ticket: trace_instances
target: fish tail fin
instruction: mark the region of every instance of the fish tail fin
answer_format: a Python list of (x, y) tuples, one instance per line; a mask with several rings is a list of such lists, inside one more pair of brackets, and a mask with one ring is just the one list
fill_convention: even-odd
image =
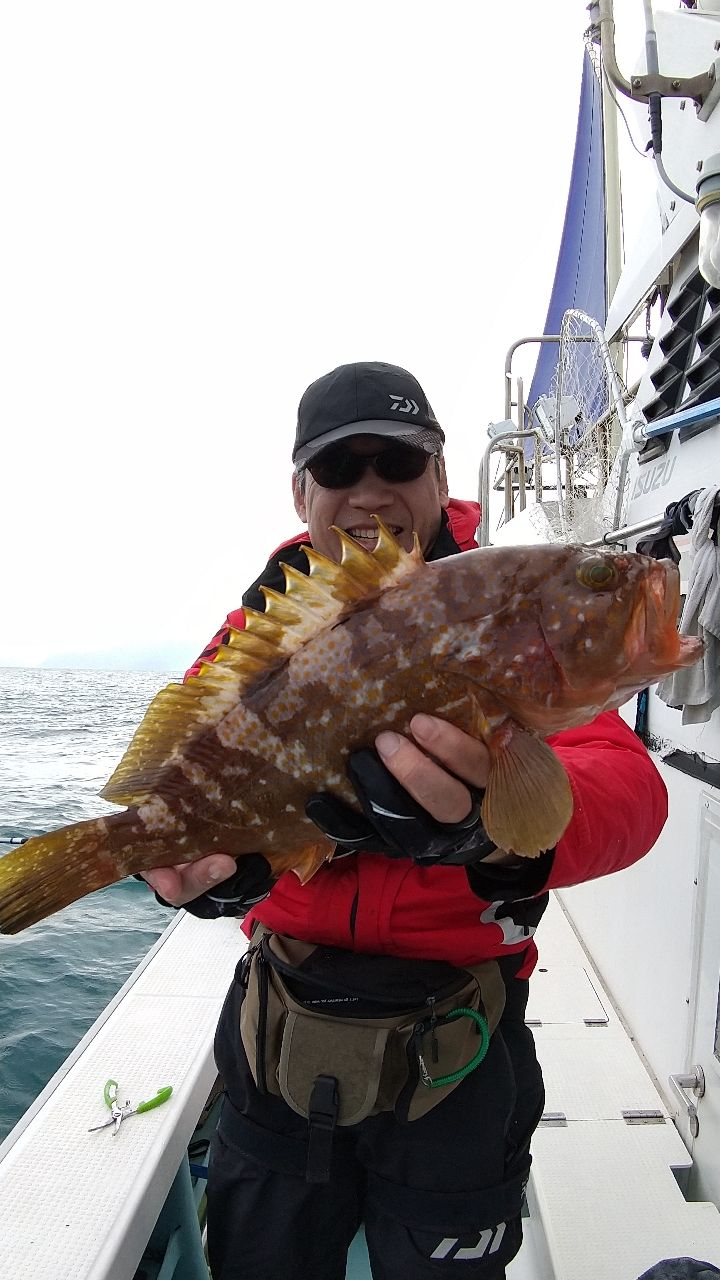
[(113, 817), (82, 821), (41, 836), (32, 837), (21, 846), (0, 858), (0, 933), (14, 934), (46, 917), (84, 895), (119, 880), (124, 874), (108, 850), (108, 826)]

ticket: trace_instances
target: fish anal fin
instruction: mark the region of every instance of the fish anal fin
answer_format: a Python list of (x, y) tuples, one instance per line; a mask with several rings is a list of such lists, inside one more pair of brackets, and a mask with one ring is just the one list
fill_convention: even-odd
[(302, 884), (306, 884), (316, 873), (324, 863), (332, 859), (334, 852), (334, 846), (325, 839), (315, 844), (307, 846), (301, 852), (291, 868)]
[(482, 821), (488, 834), (498, 847), (513, 852), (521, 857), (536, 857), (545, 850), (554, 847), (566, 829), (573, 812), (573, 798), (568, 776), (559, 759), (543, 739), (508, 722), (503, 730), (493, 735), (490, 743), (491, 767), (482, 807)]

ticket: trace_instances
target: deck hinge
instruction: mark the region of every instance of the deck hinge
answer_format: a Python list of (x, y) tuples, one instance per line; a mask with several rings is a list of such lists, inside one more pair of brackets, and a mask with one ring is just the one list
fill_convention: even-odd
[(651, 1109), (624, 1109), (621, 1113), (625, 1123), (630, 1125), (647, 1124), (661, 1124), (665, 1123), (665, 1115), (661, 1110)]
[(562, 1127), (567, 1126), (567, 1115), (559, 1110), (558, 1112), (543, 1112), (539, 1123), (547, 1126)]
[(584, 1018), (583, 1021), (586, 1026), (603, 1026), (605, 1027), (609, 1025), (609, 1019), (605, 1016), (603, 1017), (598, 1017)]
[(529, 1027), (539, 1027), (543, 1025), (542, 1020), (540, 1019), (525, 1019), (525, 1025)]

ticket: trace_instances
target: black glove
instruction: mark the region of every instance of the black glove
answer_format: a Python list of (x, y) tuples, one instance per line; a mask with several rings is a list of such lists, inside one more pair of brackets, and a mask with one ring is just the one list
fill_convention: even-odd
[(433, 819), (390, 774), (374, 749), (363, 749), (350, 755), (347, 770), (363, 811), (362, 815), (329, 793), (314, 793), (306, 803), (306, 813), (327, 837), (338, 844), (336, 856), (359, 851), (379, 852), (393, 858), (408, 857), (424, 865), (438, 864), (464, 866), (486, 856), (497, 847), (489, 838), (480, 821), (481, 792), (470, 787), (473, 802), (470, 814), (461, 823), (443, 824)]
[[(249, 854), (237, 859), (237, 870), (235, 874), (189, 902), (183, 904), (185, 910), (196, 917), (210, 919), (225, 916), (244, 917), (253, 905), (265, 898), (275, 883), (275, 877), (271, 876), (269, 864), (261, 854)], [(162, 906), (173, 906), (156, 893), (155, 898)]]

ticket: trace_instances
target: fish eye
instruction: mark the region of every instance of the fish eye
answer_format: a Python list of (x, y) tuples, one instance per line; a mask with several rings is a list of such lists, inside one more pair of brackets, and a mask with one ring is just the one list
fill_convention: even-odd
[(612, 562), (602, 557), (596, 557), (583, 561), (576, 571), (576, 578), (584, 586), (592, 590), (601, 590), (614, 585), (618, 578), (618, 573)]

